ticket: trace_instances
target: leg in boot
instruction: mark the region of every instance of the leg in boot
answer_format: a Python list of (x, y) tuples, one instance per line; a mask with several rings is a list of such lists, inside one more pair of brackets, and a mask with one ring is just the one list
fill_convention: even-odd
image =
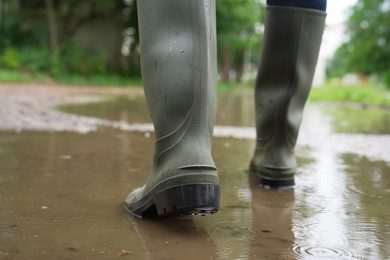
[[(269, 0), (267, 4), (274, 4), (278, 3), (281, 5), (268, 5), (262, 54), (255, 87), (255, 100), (257, 136), (256, 147), (250, 166), (250, 172), (260, 178), (262, 184), (274, 188), (294, 186), (294, 175), (296, 171), (296, 162), (294, 154), (294, 148), (297, 139), (303, 111), (311, 86), (320, 47), (325, 21), (326, 12), (314, 8), (325, 8), (326, 0), (305, 1)], [(296, 7), (286, 6), (286, 3), (297, 3)], [(308, 8), (301, 8), (305, 4), (309, 4)]]
[(124, 206), (127, 211), (138, 217), (153, 216), (170, 216), (186, 214), (211, 214), (217, 211), (219, 207), (219, 189), (217, 171), (211, 155), (212, 135), (215, 117), (216, 97), (216, 84), (215, 5), (214, 0), (185, 1), (181, 0), (138, 0), (138, 12), (141, 43), (141, 59), (144, 88), (149, 110), (155, 129), (156, 141), (152, 168), (145, 186), (132, 191), (125, 200)]

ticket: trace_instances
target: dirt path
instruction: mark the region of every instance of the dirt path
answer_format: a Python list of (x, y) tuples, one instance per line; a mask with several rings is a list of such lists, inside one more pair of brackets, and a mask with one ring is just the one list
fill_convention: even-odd
[(25, 130), (67, 131), (74, 131), (84, 133), (96, 130), (98, 126), (107, 124), (108, 123), (104, 120), (73, 115), (57, 111), (53, 108), (62, 104), (71, 104), (97, 102), (107, 99), (107, 95), (142, 95), (144, 91), (140, 88), (113, 88), (91, 87), (81, 87), (53, 85), (15, 84), (10, 84), (0, 83), (0, 130), (7, 130), (19, 132)]

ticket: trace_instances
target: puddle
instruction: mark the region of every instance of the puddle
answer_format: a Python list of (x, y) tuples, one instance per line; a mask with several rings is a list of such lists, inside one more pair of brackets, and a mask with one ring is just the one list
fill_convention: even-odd
[(327, 104), (322, 104), (322, 108), (324, 112), (332, 118), (331, 122), (335, 132), (342, 133), (350, 133), (373, 134), (390, 134), (390, 111), (374, 107), (369, 108), (362, 106), (355, 106), (341, 105), (335, 106)]
[[(100, 125), (94, 130), (82, 134), (75, 131), (35, 131), (24, 129), (18, 132), (7, 130), (0, 131), (0, 259), (221, 259), (390, 259), (390, 208), (390, 193), (389, 112), (333, 107), (321, 104), (308, 104), (297, 148), (298, 163), (297, 186), (291, 190), (265, 190), (260, 188), (255, 180), (248, 178), (246, 171), (253, 148), (253, 110), (251, 93), (246, 91), (224, 93), (220, 100), (220, 108), (213, 150), (214, 157), (219, 170), (222, 192), (220, 212), (212, 216), (175, 218), (160, 220), (140, 220), (127, 216), (120, 206), (129, 191), (144, 184), (151, 163), (154, 135), (150, 132), (150, 122), (143, 97), (135, 96), (124, 96), (104, 102), (60, 107), (65, 120), (67, 113), (77, 114), (81, 118), (93, 118), (107, 122), (121, 122), (121, 127), (112, 127), (112, 123)], [(149, 127), (135, 131), (127, 129), (137, 123)], [(358, 118), (369, 118), (367, 125), (360, 124)]]
[[(108, 97), (108, 100), (104, 102), (94, 103), (89, 103), (75, 106), (73, 105), (63, 105), (58, 108), (60, 110), (68, 113), (75, 114), (92, 117), (96, 117), (112, 121), (123, 121), (131, 123), (151, 123), (151, 120), (150, 120), (146, 102), (144, 97), (140, 95), (124, 95), (122, 96), (114, 96)], [(134, 111), (138, 111), (135, 114)]]

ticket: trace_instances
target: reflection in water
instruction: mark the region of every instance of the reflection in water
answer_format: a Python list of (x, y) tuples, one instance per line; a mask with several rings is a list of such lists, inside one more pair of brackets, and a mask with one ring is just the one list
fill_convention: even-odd
[[(221, 100), (221, 111), (217, 123), (224, 126), (217, 131), (228, 130), (234, 133), (215, 139), (213, 153), (219, 172), (222, 191), (221, 203), (222, 207), (219, 213), (210, 217), (155, 220), (130, 220), (121, 208), (121, 203), (129, 191), (144, 184), (151, 164), (153, 141), (152, 135), (142, 132), (129, 132), (108, 127), (86, 134), (65, 132), (25, 131), (19, 133), (0, 131), (0, 259), (119, 259), (126, 259), (390, 259), (390, 208), (390, 169), (388, 123), (389, 114), (385, 112), (380, 115), (387, 120), (375, 120), (363, 133), (376, 133), (376, 129), (381, 129), (381, 136), (371, 135), (351, 134), (343, 128), (344, 135), (335, 133), (338, 129), (337, 120), (349, 120), (347, 114), (341, 119), (326, 110), (326, 106), (311, 104), (307, 106), (297, 149), (298, 163), (297, 186), (292, 190), (264, 190), (258, 187), (255, 180), (247, 177), (246, 170), (254, 148), (253, 135), (253, 98), (246, 90), (241, 93), (237, 92), (225, 93)], [(117, 104), (111, 102), (108, 110), (105, 103), (74, 107), (73, 112), (90, 116), (100, 116), (107, 120), (149, 123), (143, 98), (135, 101), (125, 97)], [(359, 109), (352, 112), (359, 115)]]
[(239, 140), (231, 138), (215, 139), (213, 154), (218, 167), (221, 189), (221, 210), (217, 214), (203, 218), (193, 218), (197, 228), (206, 230), (211, 239), (213, 239), (218, 251), (218, 259), (245, 259), (248, 257), (249, 247), (248, 242), (253, 235), (250, 199), (250, 193), (248, 186), (247, 175), (245, 171), (249, 154), (253, 151), (253, 142), (246, 140)]
[[(353, 154), (344, 154), (342, 157), (346, 169), (345, 170), (348, 174), (351, 183), (354, 185), (349, 187), (365, 196), (374, 197), (378, 199), (383, 199), (390, 194), (390, 178), (388, 178), (389, 172), (389, 162), (379, 161), (372, 161), (365, 157), (358, 156)], [(361, 174), (362, 171), (365, 174)]]
[[(293, 223), (296, 240), (293, 248), (297, 256), (308, 257), (317, 256), (341, 259), (362, 259), (368, 256), (376, 258), (380, 256), (390, 256), (390, 250), (384, 246), (384, 241), (388, 241), (389, 237), (383, 237), (383, 227), (379, 227), (367, 229), (365, 214), (362, 210), (361, 197), (350, 191), (356, 181), (371, 175), (371, 171), (367, 169), (367, 158), (356, 170), (356, 176), (351, 175), (349, 168), (355, 166), (356, 162), (342, 162), (345, 155), (337, 153), (334, 148), (340, 144), (332, 142), (320, 142), (312, 148), (311, 155), (314, 160), (310, 166), (304, 169), (298, 176), (299, 185), (296, 189), (296, 209)], [(319, 109), (310, 109), (307, 123), (313, 118), (320, 122), (333, 121)], [(321, 124), (320, 135), (327, 136), (332, 136), (334, 132), (334, 124)], [(375, 214), (389, 216), (389, 209), (377, 206)], [(389, 172), (388, 162), (378, 161), (376, 167), (380, 165)], [(377, 187), (369, 187), (369, 193), (377, 193)], [(389, 204), (390, 200), (388, 195), (381, 203)], [(374, 225), (387, 222), (379, 219)], [(389, 175), (386, 180), (383, 184), (389, 181)], [(369, 203), (377, 204), (374, 200)], [(306, 129), (303, 131), (311, 131)]]
[(207, 233), (204, 230), (196, 228), (192, 217), (171, 218), (155, 219), (147, 219), (141, 220), (130, 217), (141, 239), (146, 259), (187, 259), (195, 256), (199, 259), (216, 259), (218, 255), (214, 242), (209, 238)]
[[(104, 102), (98, 103), (92, 103), (82, 104), (77, 106), (71, 105), (63, 105), (59, 107), (59, 111), (64, 111), (73, 114), (77, 114), (90, 117), (97, 117), (102, 119), (106, 119), (112, 121), (122, 121), (136, 123), (144, 123), (151, 122), (148, 112), (147, 107), (146, 101), (144, 97), (139, 95), (124, 95), (120, 96), (113, 96)], [(138, 111), (135, 114), (134, 111)]]
[(360, 240), (358, 244), (351, 243), (350, 234), (350, 230), (354, 228), (349, 217), (350, 210), (354, 211), (347, 190), (348, 185), (345, 174), (338, 164), (338, 158), (331, 152), (326, 153), (326, 150), (315, 151), (319, 154), (313, 156), (317, 159), (299, 175), (298, 181), (299, 185), (296, 189), (296, 202), (293, 221), (293, 229), (296, 239), (292, 248), (295, 254), (302, 258), (315, 256), (342, 259), (362, 259), (362, 253), (367, 245), (366, 240)]
[(255, 127), (255, 112), (253, 104), (254, 97), (253, 94), (253, 89), (242, 89), (239, 91), (234, 91), (224, 92), (219, 95), (219, 100), (218, 113), (216, 123), (217, 125), (230, 126), (246, 126)]
[(358, 240), (359, 237), (366, 237), (369, 245), (364, 249), (368, 254), (381, 256), (381, 259), (388, 259), (390, 256), (390, 244), (387, 242), (390, 241), (390, 224), (389, 220), (390, 212), (390, 208), (386, 205), (390, 205), (390, 191), (389, 162), (377, 161), (371, 161), (364, 157), (358, 156), (351, 154), (346, 154), (342, 157), (349, 179), (348, 184), (349, 191), (354, 198), (354, 202), (356, 210), (349, 213), (354, 215), (352, 224), (354, 228), (351, 231), (350, 240)]
[(332, 124), (335, 132), (342, 133), (354, 133), (377, 134), (390, 134), (390, 115), (389, 110), (382, 109), (378, 108), (365, 108), (361, 106), (338, 106), (322, 105), (322, 109), (325, 113), (331, 117)]
[(294, 204), (294, 190), (266, 190), (259, 187), (257, 178), (249, 177), (249, 183), (251, 192), (252, 210), (252, 230), (254, 234), (249, 242), (250, 244), (249, 255), (248, 259), (292, 259), (290, 250), (294, 240), (294, 235), (292, 231), (292, 212)]

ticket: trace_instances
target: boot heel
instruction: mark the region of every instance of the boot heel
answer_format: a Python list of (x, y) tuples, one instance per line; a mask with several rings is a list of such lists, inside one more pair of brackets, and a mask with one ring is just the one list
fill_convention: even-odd
[(210, 215), (216, 213), (219, 209), (220, 193), (220, 189), (218, 185), (210, 184), (193, 184), (189, 185), (186, 185), (174, 187), (157, 194), (154, 200), (157, 213), (160, 216), (169, 216), (192, 215), (202, 215), (200, 216)]

